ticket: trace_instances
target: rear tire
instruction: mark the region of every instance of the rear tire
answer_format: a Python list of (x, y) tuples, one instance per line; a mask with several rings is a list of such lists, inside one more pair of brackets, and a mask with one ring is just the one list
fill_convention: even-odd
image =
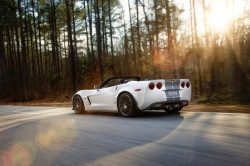
[(118, 112), (124, 117), (133, 117), (137, 115), (138, 115), (139, 111), (139, 110), (135, 101), (133, 97), (130, 93), (126, 92), (124, 92), (120, 94), (117, 101)]
[(85, 113), (85, 109), (84, 104), (80, 95), (75, 95), (73, 99), (73, 110), (74, 110), (76, 114), (80, 114)]

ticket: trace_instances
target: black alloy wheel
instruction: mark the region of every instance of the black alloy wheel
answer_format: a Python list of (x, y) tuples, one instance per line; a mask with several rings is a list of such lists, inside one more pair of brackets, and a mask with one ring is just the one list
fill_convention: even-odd
[(126, 92), (125, 92), (121, 94), (120, 94), (118, 98), (118, 104), (117, 102), (118, 110), (118, 111), (122, 116), (127, 117), (132, 117), (136, 116), (138, 112), (139, 112), (135, 101), (131, 94), (130, 94)]
[(75, 95), (73, 99), (73, 108), (76, 114), (80, 114), (85, 113), (85, 109), (84, 104), (80, 95)]

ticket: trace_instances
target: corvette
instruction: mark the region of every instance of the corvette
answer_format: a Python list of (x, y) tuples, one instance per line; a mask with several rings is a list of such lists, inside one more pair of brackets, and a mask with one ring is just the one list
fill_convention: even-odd
[(173, 79), (167, 80), (163, 79), (149, 80), (142, 80), (137, 76), (114, 76), (116, 77), (111, 77), (104, 81), (99, 85), (95, 85), (93, 90), (81, 90), (74, 94), (72, 99), (73, 109), (77, 114), (84, 113), (87, 111), (101, 110), (104, 111), (118, 111), (122, 116), (127, 117), (132, 117), (143, 111), (150, 110), (158, 110), (162, 109), (168, 112), (179, 112), (183, 107), (188, 105), (191, 99), (191, 84), (189, 79)]

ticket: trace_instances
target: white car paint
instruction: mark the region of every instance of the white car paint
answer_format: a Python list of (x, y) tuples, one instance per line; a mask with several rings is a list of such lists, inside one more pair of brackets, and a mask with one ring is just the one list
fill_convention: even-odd
[[(161, 103), (163, 106), (168, 104), (179, 103), (185, 106), (189, 103), (191, 99), (191, 84), (189, 79), (176, 79), (170, 80), (158, 79), (156, 80), (134, 81), (130, 81), (126, 83), (120, 84), (115, 85), (115, 86), (99, 88), (90, 90), (79, 90), (76, 94), (80, 95), (83, 101), (84, 105), (86, 111), (97, 110), (109, 110), (116, 111), (118, 110), (117, 105), (117, 100), (120, 93), (126, 92), (130, 93), (133, 97), (138, 107), (141, 111), (148, 109), (156, 109), (157, 103)], [(152, 91), (149, 87), (150, 83), (154, 83), (155, 87)], [(159, 90), (155, 85), (160, 82), (162, 86)], [(185, 87), (182, 87), (181, 84), (183, 82), (185, 83)], [(187, 87), (186, 84), (189, 81), (190, 87)], [(152, 104), (156, 104), (153, 108), (151, 108)]]

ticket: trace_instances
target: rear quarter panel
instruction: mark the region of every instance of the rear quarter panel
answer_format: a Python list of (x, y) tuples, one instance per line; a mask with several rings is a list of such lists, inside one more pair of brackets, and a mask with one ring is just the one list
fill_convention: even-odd
[(131, 94), (135, 100), (135, 101), (140, 109), (140, 107), (143, 104), (146, 90), (150, 81), (131, 81), (125, 84), (119, 85), (118, 88), (117, 95), (114, 97), (116, 98), (115, 101), (117, 101), (120, 94), (124, 92), (127, 92)]

